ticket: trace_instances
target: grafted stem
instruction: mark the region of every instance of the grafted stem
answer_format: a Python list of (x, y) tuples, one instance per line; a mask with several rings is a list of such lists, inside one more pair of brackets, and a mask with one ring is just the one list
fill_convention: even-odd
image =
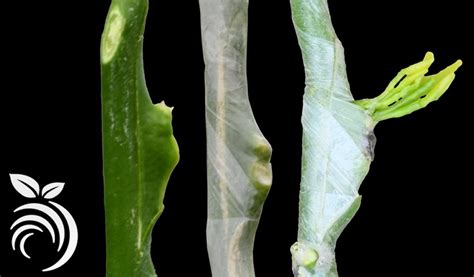
[(207, 243), (212, 273), (215, 277), (249, 277), (254, 276), (253, 261), (253, 242), (265, 199), (269, 191), (272, 179), (270, 162), (271, 154), (271, 147), (260, 131), (254, 119), (248, 97), (246, 66), (248, 7), (248, 0), (200, 0), (203, 51), (206, 68), (205, 74), (206, 84), (206, 118), (208, 185), (208, 206)]
[(355, 101), (351, 94), (346, 73), (343, 48), (334, 31), (331, 21), (327, 0), (291, 0), (292, 16), (304, 62), (306, 79), (302, 118), (303, 132), (303, 144), (302, 175), (300, 189), (298, 240), (291, 249), (294, 275), (301, 277), (329, 277), (337, 276), (335, 253), (336, 240), (357, 211), (361, 202), (358, 190), (369, 169), (372, 160), (375, 143), (373, 129), (378, 121), (402, 116), (422, 108), (439, 98), (447, 89), (453, 80), (456, 69), (461, 65), (460, 60), (434, 76), (425, 76), (434, 58), (432, 53), (428, 52), (423, 61), (401, 71), (382, 94), (375, 98)]
[(148, 93), (145, 82), (142, 56), (143, 36), (148, 8), (148, 0), (114, 0), (111, 4), (102, 36), (101, 51), (103, 158), (103, 164), (106, 231), (106, 274), (111, 277), (122, 276), (133, 277), (156, 276), (150, 252), (152, 230), (164, 208), (163, 200), (167, 184), (171, 174), (179, 159), (178, 147), (173, 134), (172, 123), (172, 109), (161, 103), (154, 106)]

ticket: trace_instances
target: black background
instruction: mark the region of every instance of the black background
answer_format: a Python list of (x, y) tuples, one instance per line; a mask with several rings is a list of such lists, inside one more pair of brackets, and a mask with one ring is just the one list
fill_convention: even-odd
[[(363, 201), (361, 208), (338, 241), (337, 258), (340, 276), (472, 276), (474, 272), (474, 221), (472, 113), (472, 59), (467, 49), (472, 49), (468, 1), (454, 0), (437, 3), (428, 0), (408, 1), (331, 1), (330, 6), (336, 31), (344, 45), (349, 79), (356, 99), (377, 96), (400, 69), (420, 60), (428, 49), (433, 51), (437, 60), (432, 67), (436, 72), (460, 57), (464, 62), (453, 85), (440, 101), (413, 115), (380, 123), (375, 130), (377, 137), (376, 158), (360, 191)], [(1, 8), (1, 102), (0, 243), (0, 273), (1, 277), (22, 276), (105, 276), (105, 248), (101, 152), (99, 41), (109, 1), (90, 0), (86, 1), (3, 1)], [(173, 122), (182, 157), (169, 184), (165, 201), (166, 208), (153, 233), (153, 259), (160, 276), (210, 276), (205, 239), (206, 209), (206, 186), (203, 61), (201, 51), (198, 1), (165, 1), (151, 0), (145, 39), (145, 64), (148, 87), (155, 102), (163, 100), (175, 108)], [(273, 146), (274, 183), (266, 203), (255, 245), (255, 267), (257, 276), (292, 276), (289, 248), (296, 238), (301, 149), (301, 126), (300, 122), (304, 76), (301, 57), (291, 22), (289, 1), (252, 1), (250, 5), (248, 72), (251, 101), (259, 127)], [(9, 228), (14, 220), (13, 210), (26, 202), (10, 185), (8, 173), (21, 173), (35, 178), (42, 185), (55, 181), (66, 182), (65, 190), (55, 200), (67, 208), (75, 218), (79, 229), (79, 243), (75, 254), (65, 266), (49, 274), (40, 272), (55, 255), (46, 237), (38, 235), (30, 239), (27, 248), (33, 259), (28, 260), (11, 249)]]

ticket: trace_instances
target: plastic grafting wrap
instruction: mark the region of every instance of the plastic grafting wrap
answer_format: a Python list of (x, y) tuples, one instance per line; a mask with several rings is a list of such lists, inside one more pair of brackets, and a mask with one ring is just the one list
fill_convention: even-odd
[(372, 131), (374, 124), (371, 117), (360, 107), (354, 104), (346, 74), (343, 48), (333, 29), (326, 0), (291, 0), (293, 19), (304, 61), (306, 77), (306, 84), (302, 119), (303, 129), (303, 155), (300, 199), (298, 242), (291, 247), (294, 276), (337, 276), (335, 257), (334, 252), (337, 238), (359, 208), (360, 200), (358, 193), (359, 186), (366, 175), (372, 158), (375, 139)]
[(253, 263), (253, 242), (264, 202), (270, 187), (272, 178), (270, 163), (271, 147), (260, 131), (253, 116), (247, 93), (246, 64), (248, 1), (242, 0), (200, 0), (203, 51), (206, 68), (205, 72), (206, 88), (206, 112), (208, 187), (208, 207), (207, 244), (213, 276), (254, 276)]

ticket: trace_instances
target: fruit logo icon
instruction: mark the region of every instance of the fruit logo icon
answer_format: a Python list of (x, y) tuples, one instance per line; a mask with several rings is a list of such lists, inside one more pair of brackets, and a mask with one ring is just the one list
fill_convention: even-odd
[[(14, 222), (10, 228), (13, 232), (11, 244), (14, 251), (19, 249), (24, 257), (31, 259), (25, 249), (25, 244), (28, 238), (39, 232), (48, 232), (52, 240), (53, 244), (57, 245), (57, 252), (63, 251), (62, 257), (54, 264), (42, 270), (44, 272), (51, 271), (59, 268), (65, 264), (73, 255), (77, 245), (78, 239), (78, 233), (77, 226), (71, 214), (62, 206), (50, 200), (60, 194), (64, 187), (64, 183), (51, 183), (41, 188), (37, 182), (32, 178), (21, 174), (10, 174), (11, 183), (18, 193), (31, 200), (30, 203), (21, 206), (14, 211), (16, 213), (22, 211), (23, 215)], [(68, 233), (68, 239), (65, 238)]]

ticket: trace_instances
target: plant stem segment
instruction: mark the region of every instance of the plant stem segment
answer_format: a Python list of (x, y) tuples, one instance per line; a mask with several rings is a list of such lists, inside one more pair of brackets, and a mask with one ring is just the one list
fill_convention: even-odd
[(298, 240), (291, 248), (293, 260), (293, 269), (295, 276), (337, 276), (335, 257), (334, 252), (337, 238), (359, 208), (361, 198), (357, 191), (362, 181), (368, 172), (375, 140), (372, 130), (374, 124), (372, 118), (360, 107), (354, 104), (346, 74), (343, 48), (333, 29), (326, 0), (291, 0), (293, 21), (303, 57), (306, 76), (306, 85), (303, 106), (302, 122), (303, 126), (303, 146), (302, 177), (300, 189), (300, 198)]
[(446, 90), (454, 78), (454, 72), (461, 64), (460, 60), (434, 76), (424, 76), (433, 60), (433, 55), (429, 52), (423, 61), (405, 69), (390, 83), (384, 93), (373, 99), (354, 101), (351, 94), (346, 73), (343, 48), (334, 31), (326, 0), (291, 0), (292, 16), (303, 58), (305, 68), (306, 80), (302, 119), (303, 131), (303, 151), (299, 214), (298, 240), (291, 248), (294, 276), (316, 276), (320, 277), (337, 276), (335, 253), (336, 240), (357, 211), (361, 201), (358, 190), (369, 169), (375, 144), (373, 129), (377, 122), (385, 119), (403, 116), (421, 108), (438, 99)]
[(154, 225), (164, 208), (163, 200), (167, 183), (171, 174), (179, 159), (178, 146), (173, 136), (171, 108), (162, 103), (155, 105), (151, 102), (145, 83), (142, 56), (143, 36), (148, 5), (148, 0), (114, 0), (110, 7), (102, 37), (101, 48), (103, 158), (105, 194), (107, 276), (156, 276), (150, 254), (151, 235)]
[(208, 207), (207, 244), (213, 276), (237, 276), (241, 277), (254, 276), (253, 261), (253, 243), (264, 202), (269, 191), (272, 179), (270, 162), (271, 147), (260, 131), (254, 119), (248, 97), (246, 73), (246, 59), (248, 12), (248, 0), (200, 0), (203, 52), (206, 65), (205, 75), (206, 85), (206, 117), (208, 184)]

